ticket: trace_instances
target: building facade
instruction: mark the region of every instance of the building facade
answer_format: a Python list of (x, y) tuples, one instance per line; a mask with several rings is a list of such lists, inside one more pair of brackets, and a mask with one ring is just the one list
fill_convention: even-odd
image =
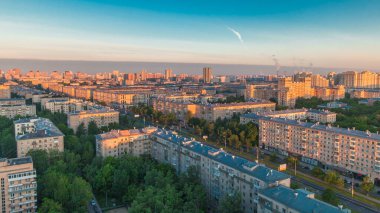
[(326, 110), (304, 109), (294, 109), (290, 110), (283, 110), (266, 112), (258, 113), (252, 113), (244, 114), (240, 116), (240, 122), (244, 124), (251, 122), (258, 124), (259, 122), (259, 118), (263, 116), (275, 118), (282, 118), (292, 120), (306, 120), (306, 119), (314, 122), (327, 123), (332, 123), (336, 122), (336, 113)]
[(27, 154), (29, 150), (39, 149), (48, 151), (53, 150), (62, 152), (64, 149), (64, 135), (49, 119), (43, 118), (27, 118), (14, 121), (15, 131), (15, 136), (17, 147), (17, 157), (23, 157)]
[(91, 121), (94, 121), (97, 125), (98, 127), (102, 127), (107, 126), (112, 123), (119, 123), (119, 112), (107, 107), (104, 107), (104, 108), (88, 110), (85, 111), (75, 112), (68, 113), (67, 120), (68, 127), (73, 129), (75, 133), (76, 132), (79, 125), (83, 123), (85, 128), (87, 129), (88, 125)]
[(150, 134), (158, 129), (154, 127), (147, 127), (142, 129), (118, 130), (113, 130), (109, 132), (97, 135), (96, 136), (96, 152), (97, 156), (106, 157), (112, 156), (113, 157), (117, 157), (122, 155), (127, 154), (134, 156), (139, 156), (145, 154), (150, 154), (151, 148), (151, 139)]
[(37, 187), (36, 172), (33, 166), (32, 158), (29, 155), (28, 157), (8, 159), (4, 158), (0, 159), (0, 170), (1, 192), (0, 196), (1, 200), (1, 213), (16, 212), (24, 212), (28, 213), (37, 212)]
[(380, 135), (368, 132), (358, 131), (354, 129), (348, 129), (333, 127), (329, 125), (323, 125), (303, 122), (281, 118), (260, 117), (259, 122), (259, 143), (261, 147), (267, 150), (279, 153), (286, 156), (291, 154), (298, 156), (304, 162), (312, 165), (325, 167), (327, 169), (331, 168), (344, 171), (349, 171), (357, 174), (370, 176), (373, 179), (380, 179)]
[(10, 119), (17, 117), (15, 116), (27, 117), (32, 116), (36, 116), (36, 106), (34, 105), (1, 105), (0, 108), (0, 116), (2, 116), (6, 117)]
[(0, 85), (0, 99), (10, 99), (11, 97), (11, 91), (9, 86), (7, 85)]

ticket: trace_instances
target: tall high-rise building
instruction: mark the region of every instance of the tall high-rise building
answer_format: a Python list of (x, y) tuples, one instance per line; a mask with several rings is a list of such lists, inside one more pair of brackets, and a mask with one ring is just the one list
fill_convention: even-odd
[(165, 72), (165, 80), (170, 80), (171, 77), (173, 77), (173, 73), (171, 69), (166, 69)]
[(1, 190), (0, 196), (1, 200), (1, 212), (36, 212), (37, 204), (37, 191), (36, 172), (33, 166), (32, 158), (29, 155), (28, 157), (8, 159), (4, 158), (0, 159), (0, 168)]
[(212, 69), (210, 67), (207, 67), (203, 68), (203, 79), (205, 83), (211, 83), (212, 75)]

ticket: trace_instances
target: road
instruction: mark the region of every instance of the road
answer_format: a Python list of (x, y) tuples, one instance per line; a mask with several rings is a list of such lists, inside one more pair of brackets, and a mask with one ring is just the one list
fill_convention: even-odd
[(90, 200), (89, 204), (88, 202), (88, 213), (102, 213), (102, 211), (96, 199), (94, 198), (96, 205), (92, 205)]
[[(345, 206), (355, 211), (363, 213), (379, 213), (380, 211), (379, 209), (376, 209), (376, 208), (356, 200), (349, 197), (347, 197), (338, 193), (337, 192), (337, 197), (342, 201)], [(291, 180), (302, 184), (308, 186), (321, 192), (325, 190), (325, 188), (315, 184), (299, 178), (293, 177), (292, 176)]]

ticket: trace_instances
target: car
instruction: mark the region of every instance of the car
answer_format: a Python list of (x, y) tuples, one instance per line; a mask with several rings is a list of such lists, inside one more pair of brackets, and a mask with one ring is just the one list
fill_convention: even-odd
[(380, 190), (376, 192), (378, 193), (376, 194), (379, 194), (380, 196)]
[(92, 207), (93, 206), (96, 206), (96, 201), (93, 199), (91, 202)]

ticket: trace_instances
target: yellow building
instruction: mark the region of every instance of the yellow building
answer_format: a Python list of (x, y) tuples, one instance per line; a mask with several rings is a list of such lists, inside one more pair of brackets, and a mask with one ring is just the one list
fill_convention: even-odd
[(348, 88), (370, 88), (368, 89), (380, 88), (380, 77), (379, 73), (375, 73), (370, 71), (363, 71), (361, 72), (351, 71), (341, 73), (337, 74), (338, 85), (339, 84), (343, 85)]
[(113, 123), (119, 123), (119, 112), (111, 109), (112, 108), (105, 107), (107, 108), (103, 108), (96, 110), (96, 109), (84, 111), (68, 113), (67, 119), (68, 127), (73, 129), (75, 133), (76, 132), (79, 125), (83, 123), (85, 128), (87, 129), (88, 125), (91, 121), (94, 121), (97, 125), (99, 127), (103, 127)]
[(284, 106), (294, 107), (297, 99), (301, 97), (306, 98), (310, 98), (312, 97), (314, 92), (311, 86), (311, 78), (309, 77), (302, 78), (297, 81), (293, 81), (292, 77), (285, 77), (283, 78), (279, 78), (278, 81), (278, 96), (277, 100), (279, 105)]
[(314, 87), (328, 87), (329, 85), (329, 80), (326, 78), (322, 76), (317, 74), (318, 75), (312, 75), (311, 80), (312, 80), (311, 82), (311, 86)]
[(64, 135), (49, 119), (43, 118), (27, 118), (14, 121), (15, 131), (15, 136), (17, 147), (17, 157), (24, 157), (30, 150), (39, 149), (48, 151), (52, 150), (56, 150), (62, 152), (64, 149), (64, 140), (63, 142)]
[(142, 129), (118, 130), (114, 130), (102, 134), (96, 135), (96, 152), (97, 156), (106, 157), (112, 156), (113, 157), (117, 157), (122, 155), (127, 154), (135, 156), (139, 156), (145, 154), (150, 154), (151, 146), (150, 134), (158, 129), (154, 127), (147, 127)]
[(7, 85), (0, 85), (0, 99), (7, 99), (11, 98), (11, 94), (10, 87)]
[(36, 172), (33, 166), (32, 158), (29, 155), (28, 157), (8, 159), (4, 158), (0, 159), (0, 170), (1, 188), (1, 192), (0, 197), (2, 201), (1, 208), (2, 212), (36, 212), (37, 206), (37, 189)]
[(207, 67), (203, 68), (203, 79), (204, 83), (211, 83), (212, 77), (212, 69), (210, 67)]

